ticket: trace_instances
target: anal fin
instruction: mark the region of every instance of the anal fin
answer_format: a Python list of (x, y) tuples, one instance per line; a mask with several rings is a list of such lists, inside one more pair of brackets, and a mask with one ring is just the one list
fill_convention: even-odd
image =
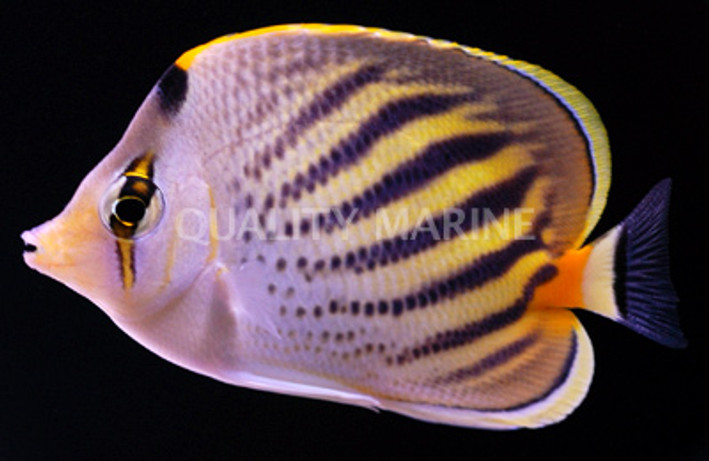
[[(528, 313), (538, 317), (540, 328), (535, 352), (524, 356), (514, 364), (492, 385), (485, 390), (489, 397), (496, 402), (508, 400), (510, 404), (487, 408), (452, 405), (423, 404), (392, 400), (380, 400), (381, 408), (431, 422), (461, 426), (504, 430), (541, 427), (561, 421), (578, 406), (586, 394), (592, 377), (594, 364), (593, 351), (589, 338), (579, 321), (569, 310), (547, 309)], [(522, 394), (526, 396), (524, 401), (515, 401), (515, 394)], [(479, 382), (469, 385), (477, 386)]]

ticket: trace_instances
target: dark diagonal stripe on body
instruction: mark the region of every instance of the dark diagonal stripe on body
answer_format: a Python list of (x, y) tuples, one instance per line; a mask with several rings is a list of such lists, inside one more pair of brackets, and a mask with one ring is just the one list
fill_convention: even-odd
[[(477, 288), (504, 275), (515, 263), (525, 255), (543, 248), (544, 244), (539, 235), (549, 221), (548, 216), (540, 216), (535, 226), (535, 230), (527, 236), (532, 238), (515, 240), (502, 249), (483, 255), (466, 267), (449, 277), (432, 283), (407, 295), (391, 299), (373, 300), (354, 299), (344, 306), (335, 300), (330, 300), (330, 314), (337, 314), (347, 312), (353, 315), (358, 315), (362, 312), (365, 316), (382, 315), (392, 315), (396, 317), (412, 310), (431, 307), (447, 299), (452, 299), (464, 293)], [(526, 297), (520, 308), (524, 310), (527, 301)]]
[[(475, 229), (496, 220), (508, 210), (513, 210), (521, 206), (537, 175), (537, 168), (532, 166), (521, 170), (510, 178), (477, 192), (439, 215), (411, 230), (390, 238), (379, 241), (369, 246), (362, 246), (343, 255), (330, 256), (330, 269), (336, 270), (342, 267), (360, 272), (400, 261), (434, 247), (440, 243), (458, 238)], [(451, 224), (455, 219), (456, 227), (452, 233)], [(319, 266), (325, 267), (325, 263)]]
[(382, 66), (370, 65), (362, 68), (336, 82), (314, 97), (309, 105), (301, 110), (297, 117), (291, 122), (286, 130), (283, 141), (290, 147), (294, 146), (299, 136), (306, 130), (314, 125), (322, 119), (341, 107), (360, 89), (370, 84), (378, 82), (386, 71)]
[(578, 339), (576, 331), (572, 331), (571, 340), (571, 346), (569, 352), (559, 373), (551, 385), (544, 393), (525, 402), (509, 407), (479, 409), (478, 411), (498, 412), (501, 411), (513, 411), (518, 410), (542, 401), (546, 399), (567, 381), (571, 373), (578, 351)]
[(460, 383), (472, 378), (478, 377), (491, 370), (507, 363), (519, 356), (527, 350), (539, 340), (539, 332), (534, 332), (503, 347), (486, 356), (473, 364), (458, 369), (445, 375), (437, 377), (433, 381), (433, 385), (444, 385)]
[(404, 163), (385, 175), (376, 183), (357, 196), (336, 206), (327, 214), (316, 217), (315, 221), (328, 233), (336, 229), (341, 217), (352, 216), (351, 223), (356, 223), (359, 219), (366, 218), (378, 209), (413, 192), (424, 188), (431, 182), (459, 165), (483, 160), (493, 155), (510, 143), (511, 137), (508, 132), (460, 135), (432, 144), (414, 158)]
[(558, 271), (554, 265), (544, 265), (534, 273), (524, 287), (522, 295), (512, 304), (491, 315), (479, 320), (465, 324), (457, 328), (449, 329), (429, 336), (419, 343), (413, 346), (405, 348), (392, 362), (400, 365), (408, 363), (424, 357), (467, 345), (478, 339), (513, 323), (522, 317), (534, 293), (534, 289), (539, 285), (555, 277)]
[(341, 170), (355, 163), (370, 151), (376, 142), (381, 138), (397, 130), (406, 124), (416, 119), (441, 113), (465, 103), (476, 100), (474, 93), (463, 93), (461, 94), (427, 94), (404, 98), (386, 104), (375, 114), (361, 124), (359, 129), (348, 136), (326, 154), (308, 165), (305, 171), (297, 174), (292, 184), (286, 183), (282, 184), (280, 189), (281, 199), (292, 198), (297, 201), (305, 190), (312, 192), (317, 184), (324, 185)]
[(291, 148), (295, 146), (299, 137), (308, 129), (327, 116), (344, 105), (358, 90), (370, 84), (380, 81), (385, 72), (384, 67), (377, 65), (367, 65), (343, 77), (313, 97), (311, 102), (301, 109), (297, 115), (288, 125), (282, 135), (278, 137), (274, 143), (255, 157), (260, 160), (261, 169), (269, 169), (274, 157), (282, 160), (286, 148)]

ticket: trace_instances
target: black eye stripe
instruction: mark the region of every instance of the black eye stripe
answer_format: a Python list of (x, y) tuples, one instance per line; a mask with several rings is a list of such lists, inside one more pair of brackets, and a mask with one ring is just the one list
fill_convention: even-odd
[(146, 216), (157, 188), (152, 179), (154, 171), (153, 166), (153, 153), (149, 152), (144, 155), (133, 160), (123, 173), (124, 182), (110, 207), (109, 227), (117, 237), (128, 239), (134, 236), (141, 222)]
[(146, 235), (156, 228), (160, 221), (164, 211), (164, 197), (159, 187), (153, 182), (154, 168), (154, 155), (153, 151), (147, 151), (144, 155), (134, 158), (120, 176), (109, 185), (104, 193), (99, 205), (99, 216), (104, 226), (117, 238), (115, 242), (118, 267), (122, 278), (123, 286), (126, 290), (132, 289), (137, 280), (136, 261), (136, 239)]
[(132, 176), (126, 176), (126, 182), (121, 189), (118, 198), (119, 201), (127, 197), (135, 197), (140, 199), (147, 207), (149, 205), (156, 188), (155, 184), (149, 179)]

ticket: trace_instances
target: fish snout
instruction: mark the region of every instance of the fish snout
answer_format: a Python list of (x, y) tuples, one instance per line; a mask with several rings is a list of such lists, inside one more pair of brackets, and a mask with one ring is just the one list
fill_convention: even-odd
[(64, 243), (64, 239), (60, 232), (56, 232), (56, 226), (52, 226), (53, 222), (51, 221), (24, 232), (20, 236), (23, 241), (23, 256), (26, 264), (30, 267), (41, 272), (46, 273), (48, 269), (57, 266), (62, 266), (70, 264), (73, 258), (67, 253)]
[(67, 221), (62, 219), (54, 219), (21, 234), (24, 246), (23, 259), (30, 268), (61, 282), (73, 289), (83, 294), (102, 284), (106, 277), (106, 273), (104, 261), (114, 255), (109, 249), (105, 254), (100, 251), (103, 242), (96, 239), (94, 234), (90, 232), (77, 232), (83, 227), (67, 225)]

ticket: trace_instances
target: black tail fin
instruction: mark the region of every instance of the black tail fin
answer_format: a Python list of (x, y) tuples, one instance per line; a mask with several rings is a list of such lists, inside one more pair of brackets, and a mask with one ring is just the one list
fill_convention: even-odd
[[(661, 344), (675, 348), (685, 347), (687, 343), (679, 326), (677, 307), (678, 300), (671, 283), (669, 269), (668, 234), (668, 216), (671, 181), (667, 179), (657, 184), (623, 222), (591, 244), (590, 269), (584, 283), (584, 296), (594, 300), (588, 303), (588, 309), (612, 318), (639, 333)], [(605, 276), (611, 269), (612, 277)]]
[(670, 179), (665, 179), (656, 185), (626, 219), (621, 223), (622, 229), (616, 246), (614, 290), (622, 324), (666, 346), (678, 348), (686, 346), (686, 341), (679, 326), (679, 321), (676, 307), (678, 300), (671, 283), (669, 270), (668, 231), (668, 214), (671, 183)]

